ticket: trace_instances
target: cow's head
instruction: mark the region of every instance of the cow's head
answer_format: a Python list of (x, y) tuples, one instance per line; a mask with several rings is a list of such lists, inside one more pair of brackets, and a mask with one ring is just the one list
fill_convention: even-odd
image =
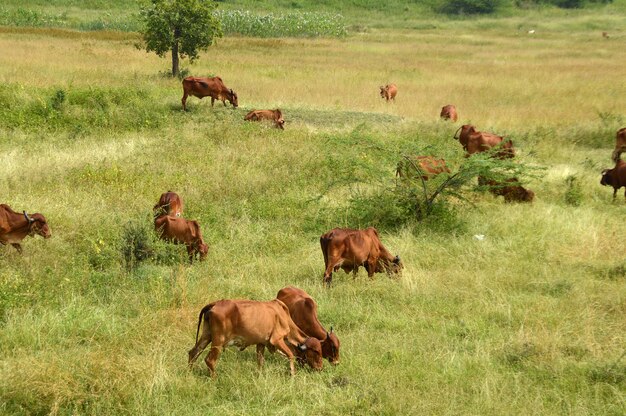
[(51, 237), (51, 233), (48, 225), (46, 220), (44, 216), (38, 213), (32, 214), (30, 217), (24, 210), (24, 215), (27, 220), (29, 224), (29, 236), (39, 235), (46, 239)]
[(606, 169), (602, 171), (601, 175), (602, 175), (600, 183), (605, 186), (611, 186), (612, 184), (612, 178), (611, 174), (610, 174), (612, 170), (608, 169)]
[(322, 343), (322, 351), (323, 357), (328, 359), (331, 364), (335, 365), (339, 364), (339, 353), (340, 343), (337, 336), (334, 333), (332, 327), (331, 327), (329, 332), (326, 333), (326, 339)]
[(403, 265), (401, 261), (399, 256), (398, 255), (394, 257), (394, 259), (388, 264), (387, 268), (387, 272), (389, 273), (393, 273), (395, 274), (400, 273), (404, 266)]
[(201, 240), (198, 242), (197, 249), (201, 261), (202, 261), (206, 259), (208, 252), (208, 245), (203, 242), (205, 241)]
[(236, 93), (231, 89), (230, 89), (228, 94), (228, 98), (229, 102), (233, 105), (234, 109), (238, 107), (238, 97)]
[(320, 341), (316, 338), (310, 337), (305, 340), (305, 342), (297, 346), (298, 351), (298, 355), (302, 356), (307, 363), (312, 369), (320, 371), (323, 367), (323, 362), (322, 347)]
[(276, 126), (279, 128), (284, 130), (284, 127), (285, 121), (282, 117), (277, 120), (276, 121)]
[(384, 86), (380, 86), (380, 94), (381, 98), (385, 98), (386, 96), (387, 90), (388, 92), (388, 87)]

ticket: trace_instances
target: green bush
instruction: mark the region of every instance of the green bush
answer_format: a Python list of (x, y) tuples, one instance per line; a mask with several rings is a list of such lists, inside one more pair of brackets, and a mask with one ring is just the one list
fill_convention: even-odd
[(570, 175), (565, 179), (566, 185), (566, 189), (564, 197), (566, 204), (573, 206), (580, 206), (582, 199), (582, 190), (578, 178), (574, 175)]
[(442, 14), (455, 15), (491, 14), (496, 12), (500, 8), (501, 8), (504, 2), (503, 0), (442, 0), (433, 7), (435, 11)]

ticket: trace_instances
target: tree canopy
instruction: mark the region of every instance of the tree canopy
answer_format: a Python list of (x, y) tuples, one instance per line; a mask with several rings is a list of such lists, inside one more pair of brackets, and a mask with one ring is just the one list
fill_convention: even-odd
[(172, 76), (177, 76), (179, 72), (179, 58), (189, 58), (191, 62), (199, 57), (199, 51), (213, 44), (214, 39), (222, 36), (221, 23), (212, 13), (218, 5), (212, 0), (151, 0), (150, 4), (142, 8), (140, 13), (145, 25), (142, 31), (146, 52), (155, 52), (159, 57), (164, 57), (167, 52), (172, 52)]

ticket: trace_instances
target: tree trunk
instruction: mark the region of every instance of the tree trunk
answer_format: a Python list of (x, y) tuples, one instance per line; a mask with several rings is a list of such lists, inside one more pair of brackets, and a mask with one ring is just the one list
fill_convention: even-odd
[(172, 47), (172, 77), (177, 77), (179, 74), (179, 54), (178, 50), (179, 48), (178, 39), (175, 39), (173, 44)]

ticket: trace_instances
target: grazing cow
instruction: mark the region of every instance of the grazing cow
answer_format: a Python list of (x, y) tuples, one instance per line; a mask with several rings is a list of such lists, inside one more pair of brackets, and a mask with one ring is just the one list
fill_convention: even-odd
[(454, 105), (447, 105), (443, 107), (442, 108), (440, 114), (440, 118), (450, 120), (454, 122), (458, 121), (458, 116), (457, 111)]
[(373, 277), (375, 272), (399, 273), (403, 266), (399, 256), (393, 256), (381, 243), (377, 230), (373, 226), (363, 230), (336, 228), (320, 236), (320, 243), (325, 263), (324, 281), (329, 287), (332, 280), (332, 272), (337, 270), (341, 267), (348, 274), (351, 270), (355, 276), (360, 266), (365, 267), (369, 277)]
[(153, 207), (155, 218), (163, 215), (170, 215), (178, 217), (182, 216), (183, 210), (183, 203), (181, 198), (176, 193), (171, 191), (167, 191), (166, 193), (161, 194), (160, 198), (157, 204)]
[(34, 236), (37, 234), (46, 239), (52, 236), (49, 227), (45, 218), (42, 214), (36, 213), (29, 215), (24, 210), (21, 214), (14, 211), (6, 204), (0, 204), (0, 244), (4, 245), (11, 244), (21, 255), (22, 249), (20, 242), (27, 236)]
[(244, 120), (249, 121), (255, 121), (268, 120), (273, 122), (277, 128), (284, 129), (284, 125), (285, 121), (282, 116), (280, 109), (274, 110), (253, 110), (248, 113), (244, 118)]
[[(243, 350), (250, 345), (256, 345), (257, 358), (258, 366), (262, 367), (264, 360), (263, 354), (266, 346), (272, 353), (277, 349), (289, 359), (291, 375), (295, 375), (293, 347), (304, 353), (306, 362), (315, 370), (321, 370), (323, 366), (322, 349), (319, 340), (313, 337), (308, 337), (291, 319), (287, 306), (277, 299), (267, 302), (262, 302), (246, 300), (221, 300), (207, 305), (200, 311), (195, 345), (188, 353), (190, 367), (206, 347), (211, 343), (211, 348), (205, 360), (211, 375), (216, 376), (215, 368), (218, 357), (224, 348), (230, 346), (235, 346)], [(198, 336), (203, 318), (202, 331), (200, 338)]]
[(164, 215), (156, 218), (154, 222), (156, 231), (161, 239), (172, 242), (176, 244), (183, 244), (186, 246), (190, 261), (193, 262), (195, 255), (199, 254), (200, 260), (204, 260), (208, 252), (208, 247), (203, 240), (198, 222), (194, 220), (187, 220), (183, 218)]
[(207, 96), (211, 96), (211, 106), (213, 106), (215, 100), (221, 100), (226, 107), (225, 101), (227, 100), (232, 104), (234, 108), (238, 108), (238, 98), (236, 93), (231, 89), (227, 88), (220, 77), (201, 78), (195, 77), (187, 77), (182, 81), (184, 93), (182, 100), (182, 107), (186, 112), (186, 100), (189, 95), (197, 97), (201, 99)]
[(339, 363), (339, 354), (340, 342), (331, 327), (329, 332), (322, 326), (318, 319), (317, 312), (317, 304), (304, 290), (291, 286), (281, 289), (278, 293), (276, 298), (284, 303), (289, 310), (290, 315), (295, 324), (306, 334), (316, 338), (321, 342), (322, 356), (327, 359), (330, 363), (335, 365)]
[(511, 178), (507, 179), (503, 182), (499, 182), (494, 180), (488, 180), (480, 176), (478, 179), (480, 185), (489, 187), (489, 191), (496, 196), (503, 196), (506, 203), (517, 202), (533, 202), (535, 194), (532, 190), (526, 189), (520, 185), (517, 178)]
[(602, 34), (603, 38), (608, 39), (610, 38), (609, 34), (607, 33), (609, 32), (603, 31)]
[(626, 151), (626, 126), (617, 131), (616, 136), (616, 142), (614, 151), (612, 155), (612, 160), (617, 163), (620, 158), (622, 152)]
[(382, 98), (386, 99), (387, 103), (389, 100), (395, 100), (396, 95), (398, 90), (396, 84), (391, 83), (393, 84), (388, 84), (385, 86), (380, 86), (380, 92), (381, 98)]
[[(617, 192), (621, 187), (626, 187), (626, 164), (623, 160), (619, 159), (613, 169), (606, 169), (602, 171), (601, 185), (610, 186), (614, 187), (613, 200), (615, 200)], [(626, 189), (625, 191), (625, 199), (626, 197)]]
[[(514, 157), (515, 153), (511, 140), (503, 140), (503, 137), (490, 133), (477, 131), (473, 125), (463, 125), (455, 132), (454, 139), (459, 140), (466, 152), (466, 157), (475, 153), (478, 153), (490, 150), (491, 148), (500, 147), (500, 149), (495, 153), (495, 157), (502, 159)], [(460, 130), (460, 136), (456, 136)]]
[(419, 156), (401, 160), (398, 162), (396, 170), (396, 177), (409, 178), (413, 176), (417, 173), (421, 174), (421, 178), (426, 181), (444, 172), (450, 173), (450, 169), (447, 167), (444, 159), (438, 159), (432, 156)]

